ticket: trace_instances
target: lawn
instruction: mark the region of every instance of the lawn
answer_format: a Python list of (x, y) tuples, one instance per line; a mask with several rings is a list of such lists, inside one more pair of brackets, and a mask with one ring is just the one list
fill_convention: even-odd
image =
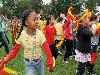
[[(54, 69), (54, 72), (49, 72), (46, 67), (46, 61), (44, 61), (45, 63), (45, 68), (44, 72), (45, 70), (45, 75), (75, 75), (75, 74), (77, 67), (77, 63), (74, 59), (74, 56), (73, 59), (72, 58), (68, 64), (66, 64), (63, 60), (63, 55), (59, 55), (56, 61), (56, 65)], [(15, 58), (15, 59), (12, 60), (6, 64), (6, 68), (7, 67), (14, 70), (18, 72), (18, 75), (25, 75), (25, 69), (23, 61), (23, 48), (21, 48), (19, 53), (18, 54)], [(97, 61), (95, 63), (95, 67), (94, 68), (97, 75), (100, 75), (100, 57), (98, 54)], [(3, 46), (0, 50), (0, 58), (2, 58), (2, 57), (6, 56), (6, 54), (4, 49)], [(10, 42), (10, 43), (9, 47), (11, 48), (12, 47), (11, 40), (11, 35), (10, 37), (11, 33), (9, 33), (9, 37), (8, 35)], [(84, 75), (87, 75), (86, 71)], [(45, 55), (44, 58), (45, 60)], [(63, 51), (64, 53), (64, 50)]]

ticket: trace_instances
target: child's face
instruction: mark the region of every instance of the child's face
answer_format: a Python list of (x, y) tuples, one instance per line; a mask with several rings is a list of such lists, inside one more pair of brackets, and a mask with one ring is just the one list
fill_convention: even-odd
[(33, 30), (37, 28), (38, 26), (38, 21), (36, 12), (32, 11), (34, 12), (32, 12), (29, 14), (25, 23), (26, 23), (27, 27), (33, 29)]
[(18, 19), (14, 18), (14, 22), (16, 22), (16, 20)]
[(50, 25), (54, 25), (54, 20), (51, 20), (50, 23)]
[(54, 17), (51, 17), (50, 25), (54, 25)]
[(87, 25), (89, 23), (90, 19), (87, 17), (86, 17), (81, 21), (85, 24), (83, 25)]

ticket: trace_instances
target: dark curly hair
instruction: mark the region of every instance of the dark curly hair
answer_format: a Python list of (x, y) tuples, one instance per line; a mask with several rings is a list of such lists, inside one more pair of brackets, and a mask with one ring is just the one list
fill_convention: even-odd
[(48, 16), (47, 19), (46, 26), (49, 25), (49, 24), (51, 20), (51, 16)]
[(28, 16), (31, 12), (36, 12), (32, 9), (27, 9), (29, 10), (25, 10), (22, 15), (22, 23), (20, 31), (18, 33), (17, 40), (21, 34), (21, 33), (23, 29), (23, 27), (27, 27), (26, 23), (25, 22)]

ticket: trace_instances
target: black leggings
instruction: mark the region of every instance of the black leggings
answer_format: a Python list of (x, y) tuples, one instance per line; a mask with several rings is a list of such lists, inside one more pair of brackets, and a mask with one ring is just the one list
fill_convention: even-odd
[(76, 74), (77, 75), (83, 75), (85, 71), (85, 67), (87, 67), (88, 73), (91, 74), (93, 73), (93, 69), (94, 65), (92, 65), (88, 62), (82, 63), (83, 62), (79, 62), (78, 69), (76, 70), (78, 70)]
[(56, 59), (58, 55), (59, 54), (55, 44), (51, 45), (49, 45), (50, 51), (51, 49), (52, 56)]
[(66, 51), (64, 57), (64, 61), (67, 61), (65, 60), (70, 58), (68, 57), (72, 55), (73, 45), (73, 41), (69, 39), (65, 39), (64, 42), (64, 43), (66, 47)]
[[(5, 35), (6, 39), (9, 45), (9, 40), (6, 34)], [(0, 46), (0, 49), (3, 45), (2, 43)]]
[(9, 52), (9, 48), (7, 40), (5, 36), (5, 35), (2, 34), (0, 37), (0, 42), (2, 42), (2, 44), (5, 48), (6, 53), (8, 54)]

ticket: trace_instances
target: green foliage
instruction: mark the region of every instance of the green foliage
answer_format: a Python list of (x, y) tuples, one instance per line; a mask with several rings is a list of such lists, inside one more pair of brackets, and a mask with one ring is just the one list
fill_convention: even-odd
[(23, 11), (27, 9), (32, 8), (36, 10), (42, 9), (41, 8), (43, 2), (41, 1), (43, 0), (2, 0), (1, 2), (3, 6), (0, 8), (3, 14), (5, 14), (10, 18), (13, 16), (17, 16), (19, 19), (21, 16)]
[(32, 0), (32, 8), (36, 10), (38, 12), (43, 9), (43, 1), (41, 0)]
[(27, 9), (31, 8), (34, 9), (35, 9), (39, 14), (40, 10), (43, 10), (45, 16), (51, 15), (55, 15), (53, 16), (57, 17), (61, 14), (59, 13), (63, 13), (66, 14), (69, 7), (72, 6), (76, 9), (72, 12), (75, 14), (78, 14), (81, 9), (81, 8), (84, 2), (86, 5), (85, 4), (86, 8), (91, 8), (89, 9), (93, 12), (98, 12), (95, 10), (96, 6), (100, 6), (100, 0), (51, 0), (51, 3), (47, 4), (44, 4), (42, 0), (0, 0), (0, 3), (4, 6), (0, 7), (0, 8), (3, 13), (4, 14), (8, 14), (6, 15), (10, 18), (13, 16), (18, 16), (16, 17), (21, 18), (22, 12)]

